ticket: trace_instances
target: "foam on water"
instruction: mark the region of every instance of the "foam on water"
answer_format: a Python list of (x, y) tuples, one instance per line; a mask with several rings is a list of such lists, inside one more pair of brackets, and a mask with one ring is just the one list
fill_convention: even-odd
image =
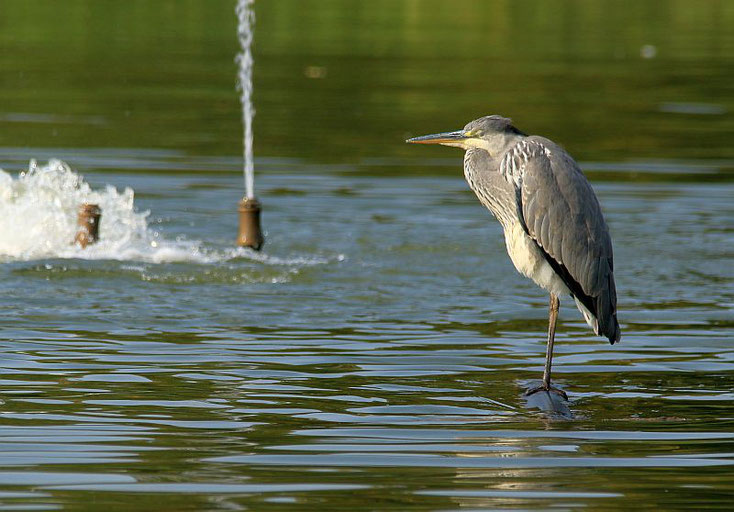
[[(54, 258), (102, 259), (156, 263), (183, 262), (208, 264), (241, 258), (268, 265), (299, 266), (319, 265), (344, 259), (342, 255), (331, 258), (311, 256), (279, 257), (236, 247), (219, 249), (207, 247), (199, 240), (166, 239), (161, 233), (150, 228), (147, 221), (150, 212), (136, 210), (134, 203), (135, 191), (128, 187), (121, 191), (110, 185), (101, 190), (95, 190), (64, 162), (54, 159), (42, 167), (32, 160), (27, 171), (19, 174), (17, 178), (0, 169), (0, 261), (23, 261)], [(94, 203), (101, 206), (100, 241), (84, 249), (72, 243), (76, 232), (78, 206), (83, 203)]]
[[(151, 259), (171, 258), (174, 252), (180, 252), (184, 247), (159, 246), (158, 234), (148, 230), (146, 218), (149, 212), (136, 212), (134, 208), (134, 191), (128, 187), (121, 192), (109, 185), (104, 190), (96, 191), (67, 165), (59, 160), (50, 160), (46, 166), (39, 166), (32, 160), (27, 171), (22, 173), (15, 179), (8, 173), (0, 170), (0, 257), (13, 260), (27, 260), (54, 257), (68, 258)], [(100, 227), (101, 241), (85, 250), (72, 243), (77, 227), (76, 223), (78, 207), (84, 202), (99, 204), (103, 212)]]

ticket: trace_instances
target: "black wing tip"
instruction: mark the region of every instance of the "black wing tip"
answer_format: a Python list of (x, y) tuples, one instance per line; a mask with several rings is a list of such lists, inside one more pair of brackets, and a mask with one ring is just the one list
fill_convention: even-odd
[(614, 320), (614, 325), (613, 332), (609, 333), (610, 334), (605, 334), (609, 340), (610, 344), (613, 345), (619, 342), (621, 338), (621, 331), (615, 315)]
[[(550, 255), (534, 237), (533, 239), (542, 255), (554, 271), (568, 287), (572, 297), (578, 299), (597, 320), (594, 330), (595, 334), (607, 337), (612, 346), (621, 340), (621, 333), (616, 314), (616, 291), (612, 275), (609, 273), (611, 296), (604, 294), (594, 297), (585, 293), (580, 283), (576, 281), (565, 266)], [(525, 225), (523, 220), (523, 229), (529, 234)]]

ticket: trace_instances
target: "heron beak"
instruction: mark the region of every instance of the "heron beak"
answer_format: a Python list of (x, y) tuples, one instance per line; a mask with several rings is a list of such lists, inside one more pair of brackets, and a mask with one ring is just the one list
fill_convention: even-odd
[(464, 147), (464, 141), (469, 138), (470, 138), (464, 130), (458, 130), (460, 131), (446, 132), (422, 136), (413, 138), (406, 140), (407, 143), (422, 144), (439, 144), (451, 146)]

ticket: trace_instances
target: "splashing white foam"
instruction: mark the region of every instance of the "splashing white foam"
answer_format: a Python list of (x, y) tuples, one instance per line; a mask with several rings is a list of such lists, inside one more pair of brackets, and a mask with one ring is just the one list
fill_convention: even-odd
[[(157, 263), (184, 262), (206, 264), (236, 259), (244, 259), (268, 265), (300, 267), (325, 264), (346, 259), (343, 255), (329, 257), (307, 256), (281, 257), (255, 252), (249, 249), (235, 247), (218, 250), (204, 247), (203, 242), (196, 240), (167, 240), (159, 232), (149, 229), (147, 222), (148, 212), (137, 212), (134, 206), (134, 190), (128, 187), (121, 191), (108, 184), (103, 190), (94, 190), (64, 162), (55, 159), (40, 167), (33, 159), (27, 171), (20, 173), (17, 179), (0, 169), (0, 261), (23, 261), (54, 258), (100, 259)], [(76, 233), (78, 208), (81, 203), (97, 203), (102, 211), (99, 241), (85, 249), (72, 242)]]
[[(96, 191), (66, 164), (59, 160), (50, 160), (46, 166), (39, 166), (32, 160), (27, 171), (21, 173), (16, 179), (0, 169), (0, 258), (8, 260), (29, 260), (46, 258), (125, 259), (155, 261), (189, 260), (199, 248), (194, 244), (171, 243), (160, 239), (159, 233), (148, 230), (146, 218), (149, 212), (137, 212), (134, 208), (134, 191), (127, 187), (121, 192), (109, 185), (103, 190)], [(81, 203), (94, 203), (99, 205), (103, 212), (100, 224), (100, 241), (84, 250), (72, 243), (77, 229), (77, 212)]]

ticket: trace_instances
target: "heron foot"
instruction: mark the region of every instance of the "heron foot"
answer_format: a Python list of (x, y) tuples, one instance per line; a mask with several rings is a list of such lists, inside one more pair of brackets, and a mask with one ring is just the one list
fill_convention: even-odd
[(554, 393), (560, 396), (565, 400), (568, 401), (568, 397), (566, 393), (562, 390), (551, 385), (547, 387), (544, 383), (530, 389), (526, 391), (525, 396), (529, 396), (541, 391), (545, 391), (550, 393)]

